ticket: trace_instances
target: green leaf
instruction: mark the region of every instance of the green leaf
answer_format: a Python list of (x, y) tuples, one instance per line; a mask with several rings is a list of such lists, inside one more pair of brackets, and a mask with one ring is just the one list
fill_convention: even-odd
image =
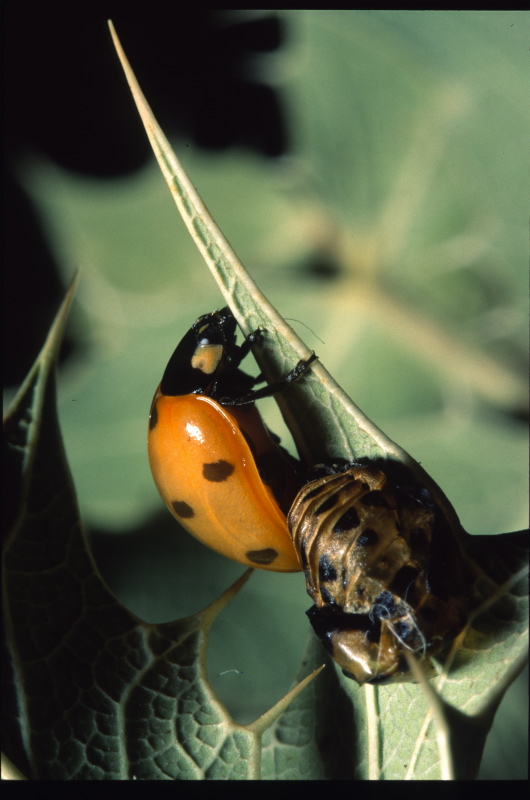
[(362, 758), (362, 749), (358, 748), (360, 734), (357, 716), (331, 660), (311, 631), (296, 680), (301, 678), (324, 661), (325, 669), (304, 693), (300, 694), (263, 736), (262, 778), (289, 780), (350, 780), (355, 777), (357, 764)]

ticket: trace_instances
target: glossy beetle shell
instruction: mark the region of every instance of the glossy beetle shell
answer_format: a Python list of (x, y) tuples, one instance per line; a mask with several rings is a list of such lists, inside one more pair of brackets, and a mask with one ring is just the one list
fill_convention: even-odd
[(428, 491), (413, 484), (399, 485), (380, 470), (367, 466), (354, 465), (336, 474), (330, 474), (309, 483), (299, 493), (288, 516), (288, 525), (306, 575), (307, 590), (315, 605), (307, 612), (315, 631), (336, 662), (359, 684), (412, 680), (404, 654), (407, 650), (430, 667), (429, 657), (437, 653), (463, 629), (467, 618), (467, 606), (461, 570), (460, 553), (450, 527)]
[(296, 490), (287, 463), (266, 429), (255, 406), (224, 408), (209, 397), (197, 395), (165, 396), (158, 392), (153, 402), (148, 443), (149, 462), (155, 483), (168, 508), (181, 524), (206, 545), (228, 557), (246, 565), (268, 570), (289, 572), (300, 570), (300, 564), (286, 525), (286, 518), (280, 507), (285, 496), (291, 500)]

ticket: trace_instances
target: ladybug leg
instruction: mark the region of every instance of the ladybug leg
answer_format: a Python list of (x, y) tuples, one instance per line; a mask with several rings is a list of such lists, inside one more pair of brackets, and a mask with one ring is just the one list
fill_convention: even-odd
[[(221, 398), (219, 402), (223, 405), (230, 406), (236, 406), (245, 405), (253, 403), (257, 400), (277, 394), (283, 390), (291, 383), (299, 379), (318, 357), (314, 353), (307, 359), (301, 359), (291, 371), (288, 375), (276, 382), (257, 390), (253, 390), (247, 394), (237, 398)], [(260, 382), (256, 378), (256, 383)]]
[(260, 339), (264, 332), (264, 329), (257, 329), (257, 330), (248, 335), (248, 336), (238, 348), (238, 364), (248, 355), (251, 350), (252, 346)]

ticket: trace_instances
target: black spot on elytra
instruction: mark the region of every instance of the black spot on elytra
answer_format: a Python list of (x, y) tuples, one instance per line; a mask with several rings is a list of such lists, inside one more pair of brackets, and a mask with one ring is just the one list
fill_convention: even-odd
[(366, 506), (372, 506), (390, 508), (389, 504), (385, 498), (382, 492), (378, 490), (374, 490), (369, 492), (361, 498), (361, 503)]
[(356, 547), (363, 547), (374, 546), (378, 541), (378, 536), (376, 532), (372, 529), (366, 528), (357, 538), (356, 543)]
[(340, 534), (355, 528), (360, 524), (360, 520), (356, 510), (352, 507), (339, 518), (332, 529), (334, 534)]
[(149, 421), (149, 430), (153, 430), (156, 426), (158, 422), (158, 415), (157, 404), (153, 403), (151, 410)]
[(194, 510), (190, 505), (183, 501), (172, 501), (171, 506), (173, 510), (177, 516), (183, 519), (189, 519), (194, 517)]
[(335, 506), (338, 500), (338, 494), (334, 494), (322, 503), (315, 511), (315, 515), (319, 515), (327, 511)]
[(278, 552), (272, 548), (268, 548), (261, 550), (249, 551), (245, 554), (248, 560), (256, 564), (271, 564), (278, 556)]
[(336, 580), (337, 576), (337, 573), (335, 568), (329, 560), (328, 556), (324, 554), (320, 559), (319, 566), (319, 578), (320, 582), (327, 582)]
[(233, 473), (235, 468), (234, 465), (224, 460), (221, 459), (216, 462), (203, 464), (203, 477), (210, 482), (223, 482)]

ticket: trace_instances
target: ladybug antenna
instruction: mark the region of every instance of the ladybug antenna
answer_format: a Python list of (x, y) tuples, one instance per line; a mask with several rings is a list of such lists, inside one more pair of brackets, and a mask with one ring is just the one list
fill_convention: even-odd
[(292, 318), (285, 318), (285, 321), (293, 321), (298, 323), (303, 326), (308, 330), (323, 344), (325, 344), (325, 342), (308, 326), (303, 322), (299, 320)]

